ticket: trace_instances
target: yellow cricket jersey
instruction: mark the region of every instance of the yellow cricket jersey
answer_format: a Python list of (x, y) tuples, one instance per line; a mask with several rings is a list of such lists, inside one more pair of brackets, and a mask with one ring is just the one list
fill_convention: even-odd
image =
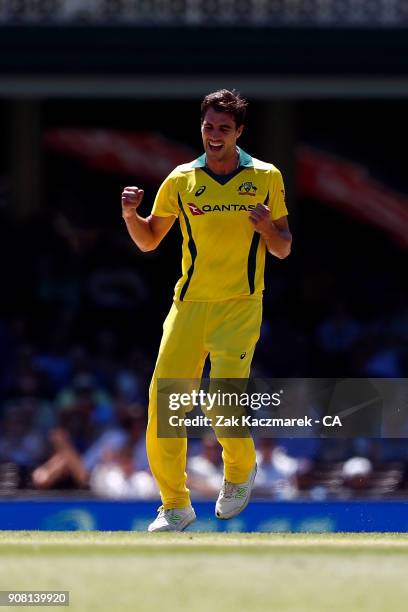
[(153, 215), (161, 217), (178, 216), (183, 237), (182, 254), (182, 275), (175, 287), (175, 298), (184, 301), (217, 301), (248, 296), (261, 296), (264, 286), (265, 244), (249, 220), (249, 212), (259, 203), (267, 204), (270, 208), (272, 221), (287, 215), (281, 172), (273, 165), (256, 159), (239, 149), (239, 167), (230, 175), (216, 175), (207, 168), (205, 154), (192, 162), (178, 166), (165, 180), (158, 191), (152, 211)]

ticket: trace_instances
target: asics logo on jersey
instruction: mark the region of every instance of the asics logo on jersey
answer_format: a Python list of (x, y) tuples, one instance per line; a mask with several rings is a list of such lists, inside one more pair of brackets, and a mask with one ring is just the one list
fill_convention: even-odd
[(257, 191), (257, 187), (250, 181), (248, 181), (243, 183), (239, 186), (238, 191), (239, 195), (246, 195), (255, 196)]
[(198, 197), (203, 194), (206, 189), (206, 186), (204, 185), (202, 186), (200, 186), (195, 193), (195, 196)]
[(194, 204), (192, 203), (188, 203), (187, 205), (190, 210), (190, 211), (194, 216), (199, 215), (203, 215), (204, 213), (201, 209)]

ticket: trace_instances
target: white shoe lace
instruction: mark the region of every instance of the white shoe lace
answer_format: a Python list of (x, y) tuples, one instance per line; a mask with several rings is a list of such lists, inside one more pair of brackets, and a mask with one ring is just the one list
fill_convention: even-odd
[(156, 520), (163, 517), (168, 518), (171, 522), (172, 520), (172, 515), (176, 515), (177, 520), (179, 520), (180, 516), (180, 512), (182, 512), (182, 510), (172, 509), (167, 509), (162, 505), (157, 508), (158, 516)]
[(233, 497), (233, 496), (237, 489), (239, 485), (238, 485), (224, 479), (221, 492), (222, 496), (222, 497), (227, 499)]

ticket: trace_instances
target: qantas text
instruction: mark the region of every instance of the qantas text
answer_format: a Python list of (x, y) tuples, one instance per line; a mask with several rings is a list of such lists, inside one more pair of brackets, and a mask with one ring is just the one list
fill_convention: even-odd
[(210, 204), (206, 204), (200, 207), (203, 212), (211, 212), (220, 211), (218, 212), (227, 211), (249, 211), (255, 209), (257, 205), (233, 204), (216, 204), (212, 205)]

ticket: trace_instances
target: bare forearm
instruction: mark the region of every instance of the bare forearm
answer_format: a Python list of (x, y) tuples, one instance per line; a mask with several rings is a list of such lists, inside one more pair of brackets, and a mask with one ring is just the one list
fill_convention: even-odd
[(265, 231), (261, 233), (266, 245), (268, 252), (281, 259), (286, 258), (290, 254), (291, 250), (292, 236), (290, 230), (279, 230), (271, 221), (270, 223)]
[(250, 211), (249, 220), (253, 226), (255, 231), (259, 232), (265, 242), (267, 250), (273, 255), (281, 259), (286, 258), (290, 253), (291, 249), (292, 237), (287, 220), (287, 214), (272, 221), (270, 217), (270, 208), (264, 204), (259, 203), (255, 208)]
[(136, 211), (132, 211), (132, 215), (128, 212), (124, 213), (123, 217), (127, 227), (128, 232), (132, 239), (141, 251), (146, 252), (154, 249), (156, 246), (153, 233), (150, 224), (150, 217), (146, 218), (143, 218), (138, 215)]

